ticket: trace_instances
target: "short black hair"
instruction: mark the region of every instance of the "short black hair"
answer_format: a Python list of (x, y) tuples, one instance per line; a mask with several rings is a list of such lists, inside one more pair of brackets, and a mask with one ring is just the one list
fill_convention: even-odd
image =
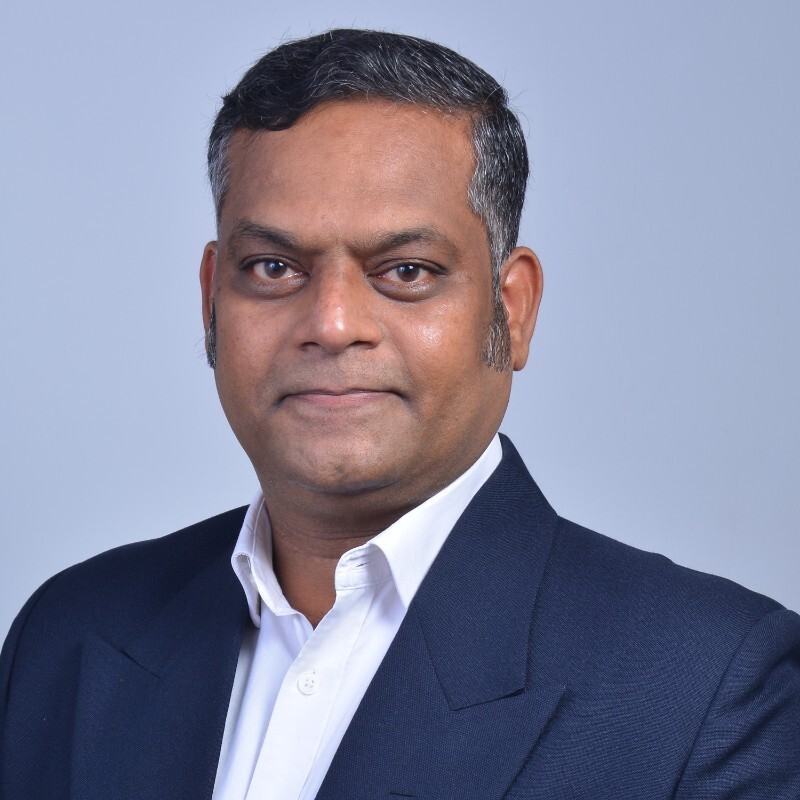
[(472, 121), (473, 145), (476, 164), (469, 192), (470, 205), (485, 224), (495, 275), (517, 242), (529, 168), (526, 144), (519, 120), (509, 107), (507, 92), (493, 77), (469, 60), (442, 45), (412, 36), (370, 30), (338, 29), (282, 44), (262, 57), (244, 75), (236, 87), (224, 97), (209, 137), (208, 168), (218, 221), (228, 186), (227, 151), (233, 132), (240, 129), (277, 131), (287, 129), (321, 103), (356, 98), (371, 98), (422, 105), (448, 113), (469, 115)]

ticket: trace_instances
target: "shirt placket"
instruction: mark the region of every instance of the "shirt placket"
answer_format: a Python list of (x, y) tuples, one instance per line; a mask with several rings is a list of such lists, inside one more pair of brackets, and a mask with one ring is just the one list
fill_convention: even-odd
[(361, 630), (375, 592), (375, 583), (369, 580), (369, 566), (365, 559), (347, 554), (336, 568), (336, 599), (333, 607), (315, 629), (288, 670), (280, 687), (247, 796), (247, 800), (304, 800), (303, 789), (325, 732), (342, 680), (344, 668)]

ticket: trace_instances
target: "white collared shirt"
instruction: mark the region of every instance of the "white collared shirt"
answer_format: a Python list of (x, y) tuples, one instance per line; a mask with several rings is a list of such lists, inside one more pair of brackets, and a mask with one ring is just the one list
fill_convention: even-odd
[(349, 550), (340, 558), (335, 571), (336, 598), (333, 606), (314, 630), (303, 614), (289, 606), (272, 569), (270, 521), (260, 491), (248, 509), (232, 558), (233, 567), (243, 586), (254, 627), (245, 633), (228, 713), (213, 800), (310, 800), (315, 797), (355, 711), (398, 630), (413, 597), (457, 519), (500, 462), (503, 450), (497, 435), (482, 456), (455, 481), (363, 545)]

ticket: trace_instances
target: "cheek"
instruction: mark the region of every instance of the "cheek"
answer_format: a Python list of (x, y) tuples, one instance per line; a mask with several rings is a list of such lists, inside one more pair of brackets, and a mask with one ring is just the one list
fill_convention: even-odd
[(475, 382), (483, 371), (483, 350), (486, 322), (472, 310), (461, 305), (434, 309), (421, 307), (413, 320), (408, 319), (404, 325), (395, 326), (395, 343), (421, 395), (438, 395), (432, 402), (439, 403), (446, 402), (451, 405), (457, 395), (468, 389), (475, 390)]
[(226, 313), (219, 314), (217, 322), (217, 363), (216, 378), (221, 398), (231, 404), (247, 402), (258, 398), (263, 392), (279, 348), (275, 328), (260, 316), (245, 309), (235, 309)]

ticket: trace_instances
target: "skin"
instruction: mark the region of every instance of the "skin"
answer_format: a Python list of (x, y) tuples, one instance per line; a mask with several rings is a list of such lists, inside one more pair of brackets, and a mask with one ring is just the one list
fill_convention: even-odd
[[(286, 599), (315, 626), (335, 601), (334, 571), (341, 554), (369, 539), (455, 479), (475, 462), (497, 431), (508, 402), (512, 372), (491, 369), (482, 356), (492, 314), (491, 265), (485, 226), (469, 207), (467, 191), (474, 167), (468, 119), (410, 105), (357, 99), (320, 105), (285, 132), (235, 132), (229, 152), (230, 182), (221, 215), (217, 241), (206, 245), (200, 272), (206, 328), (214, 305), (217, 330), (216, 384), (229, 423), (252, 462), (262, 486), (273, 527), (273, 562)], [(525, 365), (542, 290), (541, 268), (532, 250), (519, 246), (502, 267), (501, 282), (511, 339), (513, 370)]]

